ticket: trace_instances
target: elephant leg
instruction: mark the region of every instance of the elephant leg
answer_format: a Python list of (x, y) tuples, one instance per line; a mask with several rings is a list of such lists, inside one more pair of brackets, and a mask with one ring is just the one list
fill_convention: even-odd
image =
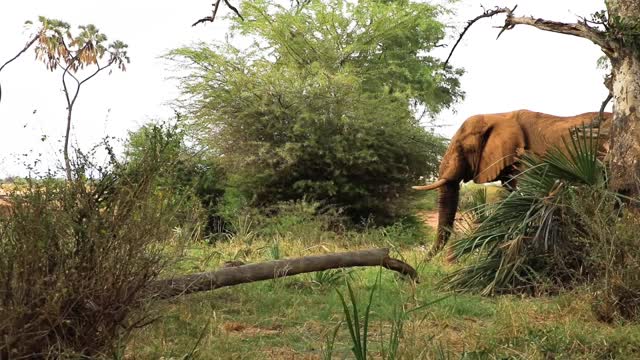
[(429, 253), (429, 257), (436, 255), (446, 244), (453, 230), (454, 224), (459, 198), (459, 194), (460, 186), (459, 182), (448, 182), (440, 188), (438, 203), (439, 210), (438, 215), (438, 220), (437, 237)]
[(514, 165), (504, 168), (496, 179), (497, 180), (501, 181), (504, 188), (511, 192), (515, 191), (517, 184), (517, 179), (518, 171), (516, 165)]

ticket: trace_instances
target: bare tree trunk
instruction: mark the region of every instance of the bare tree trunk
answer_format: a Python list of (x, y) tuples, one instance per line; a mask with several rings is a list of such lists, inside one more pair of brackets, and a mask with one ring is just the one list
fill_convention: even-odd
[(65, 170), (67, 181), (71, 182), (73, 179), (72, 175), (71, 164), (68, 150), (69, 148), (69, 142), (73, 105), (69, 103), (67, 118), (66, 128), (64, 142), (63, 152), (63, 156), (65, 164)]
[[(613, 56), (611, 56), (613, 82), (612, 87), (614, 120), (612, 128), (610, 164), (611, 176), (610, 187), (615, 190), (621, 191), (633, 196), (640, 196), (640, 42), (635, 33), (636, 41), (626, 48), (627, 42), (618, 43)], [(625, 21), (636, 22), (640, 21), (640, 0), (607, 0), (606, 3), (610, 19), (618, 16)]]
[(312, 256), (230, 267), (211, 272), (200, 273), (169, 279), (157, 280), (150, 285), (150, 291), (159, 299), (166, 299), (196, 292), (208, 291), (224, 287), (246, 283), (272, 279), (304, 273), (321, 271), (330, 269), (369, 266), (379, 266), (399, 272), (417, 280), (417, 272), (409, 265), (403, 262), (389, 257), (389, 249), (383, 248)]

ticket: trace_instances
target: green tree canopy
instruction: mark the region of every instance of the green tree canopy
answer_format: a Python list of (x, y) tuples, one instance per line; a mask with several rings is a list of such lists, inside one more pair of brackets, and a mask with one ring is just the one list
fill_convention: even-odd
[(241, 4), (246, 21), (234, 20), (230, 38), (243, 37), (252, 39), (252, 44), (242, 49), (228, 43), (177, 49), (168, 54), (191, 71), (182, 78), (182, 89), (193, 135), (223, 158), (238, 184), (257, 204), (308, 196), (343, 206), (353, 215), (389, 214), (407, 193), (408, 185), (420, 176), (435, 173), (439, 155), (444, 151), (444, 140), (419, 126), (419, 111), (432, 115), (456, 102), (462, 96), (457, 78), (461, 71), (443, 70), (441, 61), (427, 55), (444, 35), (444, 26), (435, 19), (444, 10), (428, 4), (403, 1), (307, 1), (287, 9), (270, 1), (260, 0)]

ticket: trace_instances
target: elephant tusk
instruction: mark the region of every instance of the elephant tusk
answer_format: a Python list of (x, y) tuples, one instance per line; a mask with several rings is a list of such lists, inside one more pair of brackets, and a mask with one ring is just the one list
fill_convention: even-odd
[(432, 190), (440, 187), (447, 183), (447, 180), (445, 179), (439, 179), (439, 180), (429, 185), (419, 186), (412, 186), (412, 189), (419, 190)]

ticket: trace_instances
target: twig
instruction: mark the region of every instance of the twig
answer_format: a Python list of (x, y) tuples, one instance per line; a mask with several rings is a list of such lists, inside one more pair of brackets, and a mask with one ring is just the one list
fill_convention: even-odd
[(192, 24), (192, 28), (193, 27), (201, 23), (208, 22), (213, 22), (215, 19), (221, 0), (217, 0), (215, 4), (211, 4), (215, 7), (214, 8), (212, 12), (212, 16), (205, 17), (198, 20), (194, 23)]
[(12, 58), (6, 62), (0, 67), (0, 71), (2, 71), (6, 65), (7, 65), (15, 60), (21, 55), (28, 50), (39, 37), (41, 33), (37, 33), (34, 37), (34, 38), (30, 40), (20, 52)]
[(593, 127), (599, 127), (602, 122), (604, 119), (604, 112), (605, 108), (612, 98), (613, 98), (613, 94), (610, 92), (606, 98), (602, 103), (599, 112), (598, 117), (592, 122), (590, 126)]
[(231, 5), (228, 0), (224, 0), (224, 1), (228, 8), (232, 10), (243, 22), (244, 20), (244, 19), (238, 10), (238, 9)]
[[(218, 11), (221, 0), (216, 0), (216, 3), (211, 5), (215, 7), (214, 8), (212, 12), (212, 15), (210, 16), (205, 17), (198, 20), (192, 24), (192, 27), (197, 25), (201, 23), (210, 22), (214, 22), (215, 19)], [(231, 4), (228, 0), (224, 0), (225, 5), (232, 11), (243, 21), (245, 20), (237, 8), (232, 5)]]
[[(12, 58), (4, 63), (1, 67), (0, 65), (0, 71), (2, 71), (7, 65), (15, 60), (25, 52), (36, 42), (40, 35), (39, 31), (25, 46), (21, 51)], [(1, 85), (0, 87), (0, 103), (2, 98), (2, 94)]]
[(453, 47), (450, 52), (445, 62), (443, 67), (447, 68), (446, 67), (453, 53), (464, 36), (469, 29), (474, 23), (483, 18), (492, 17), (498, 14), (507, 12), (511, 13), (517, 8), (516, 4), (513, 9), (503, 8), (499, 8), (497, 7), (493, 9), (489, 10), (485, 10), (484, 13), (471, 20), (468, 21), (466, 26), (460, 35), (458, 39)]

